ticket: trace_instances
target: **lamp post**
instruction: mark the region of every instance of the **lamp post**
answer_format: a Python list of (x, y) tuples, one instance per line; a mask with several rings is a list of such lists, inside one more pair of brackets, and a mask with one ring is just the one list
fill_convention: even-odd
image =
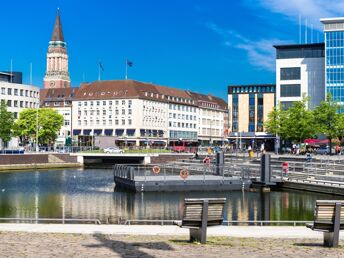
[(36, 110), (36, 152), (39, 152), (38, 139), (39, 126), (38, 125), (38, 107)]

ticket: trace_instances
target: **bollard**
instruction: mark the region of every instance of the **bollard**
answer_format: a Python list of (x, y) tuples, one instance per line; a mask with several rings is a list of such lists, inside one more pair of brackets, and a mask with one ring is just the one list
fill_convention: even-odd
[(220, 151), (216, 153), (216, 175), (222, 175), (223, 173), (224, 161), (225, 161), (224, 157), (224, 153), (221, 151)]
[(271, 156), (268, 154), (263, 154), (261, 158), (261, 182), (265, 184), (269, 184), (271, 181)]

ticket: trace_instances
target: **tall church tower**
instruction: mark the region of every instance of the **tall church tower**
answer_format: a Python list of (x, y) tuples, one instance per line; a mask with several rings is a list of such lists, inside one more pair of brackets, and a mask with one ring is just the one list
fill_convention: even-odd
[(48, 49), (47, 58), (47, 62), (46, 71), (44, 79), (44, 88), (70, 88), (70, 76), (68, 70), (68, 58), (66, 46), (67, 45), (64, 39), (61, 22), (59, 9), (58, 9), (51, 41), (50, 40)]

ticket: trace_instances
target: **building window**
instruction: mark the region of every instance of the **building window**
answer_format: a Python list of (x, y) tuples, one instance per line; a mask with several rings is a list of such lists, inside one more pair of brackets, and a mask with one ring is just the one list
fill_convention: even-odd
[(132, 125), (132, 120), (130, 119), (128, 119), (128, 125)]
[(24, 94), (24, 90), (22, 89), (20, 89), (20, 96), (23, 96)]
[(125, 105), (125, 100), (122, 100), (122, 105)]
[(122, 115), (125, 115), (125, 109), (122, 109)]
[(96, 105), (99, 106), (100, 106), (100, 101), (96, 101)]
[(65, 120), (64, 123), (65, 126), (69, 126), (70, 125), (70, 121), (69, 120)]
[(14, 100), (14, 107), (18, 107), (18, 101), (16, 100)]
[(282, 84), (281, 87), (281, 97), (300, 97), (301, 95), (301, 85), (299, 84)]
[(122, 119), (122, 125), (125, 125), (125, 119)]
[(6, 94), (6, 88), (1, 88), (1, 94), (4, 95)]
[(258, 101), (257, 110), (257, 132), (263, 132), (264, 108), (264, 99), (263, 94), (258, 94), (257, 97), (257, 103)]
[(14, 95), (16, 95), (17, 97), (18, 93), (18, 89), (14, 89)]
[(10, 88), (7, 89), (7, 94), (10, 95), (12, 95), (12, 89)]
[(10, 107), (12, 106), (12, 101), (10, 100), (7, 101), (7, 106)]
[(301, 76), (300, 67), (294, 67), (290, 68), (281, 68), (280, 71), (280, 80), (300, 80), (301, 78)]
[(280, 104), (281, 104), (281, 108), (282, 110), (286, 110), (290, 108), (291, 106), (292, 108), (292, 106), (294, 102), (295, 101), (281, 101)]

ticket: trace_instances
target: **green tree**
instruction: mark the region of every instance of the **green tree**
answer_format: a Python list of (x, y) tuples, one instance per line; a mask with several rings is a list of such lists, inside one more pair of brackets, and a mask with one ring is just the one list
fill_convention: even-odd
[(3, 147), (4, 147), (6, 143), (10, 141), (13, 135), (14, 118), (12, 113), (8, 111), (7, 110), (7, 105), (5, 101), (3, 100), (1, 100), (0, 107), (0, 122), (1, 126), (0, 127), (0, 139), (2, 140), (3, 144), (2, 148)]
[(339, 111), (340, 106), (337, 102), (333, 101), (331, 94), (328, 94), (325, 101), (322, 101), (319, 106), (314, 109), (314, 124), (317, 130), (317, 132), (325, 135), (328, 137), (330, 146), (330, 155), (332, 151), (332, 139), (334, 139), (341, 136), (340, 126), (343, 126), (343, 122), (341, 120), (342, 116), (338, 114), (338, 109)]
[(287, 128), (285, 128), (286, 112), (286, 111), (280, 109), (279, 104), (276, 108), (275, 106), (272, 111), (268, 114), (268, 118), (264, 125), (266, 132), (267, 132), (274, 135), (279, 136), (283, 139), (287, 139)]
[[(36, 137), (37, 126), (38, 128), (38, 140), (40, 144), (49, 144), (55, 141), (58, 132), (62, 126), (64, 121), (63, 116), (57, 113), (57, 111), (48, 108), (34, 109), (26, 109), (21, 112), (15, 126), (16, 135), (20, 137), (22, 141), (30, 139), (34, 140)], [(36, 120), (38, 114), (38, 124)]]
[(292, 141), (302, 143), (305, 139), (314, 137), (316, 134), (316, 129), (314, 126), (313, 112), (307, 109), (309, 98), (304, 98), (300, 101), (294, 102), (292, 106), (286, 112), (286, 118), (283, 122), (283, 126), (286, 131), (286, 138)]

